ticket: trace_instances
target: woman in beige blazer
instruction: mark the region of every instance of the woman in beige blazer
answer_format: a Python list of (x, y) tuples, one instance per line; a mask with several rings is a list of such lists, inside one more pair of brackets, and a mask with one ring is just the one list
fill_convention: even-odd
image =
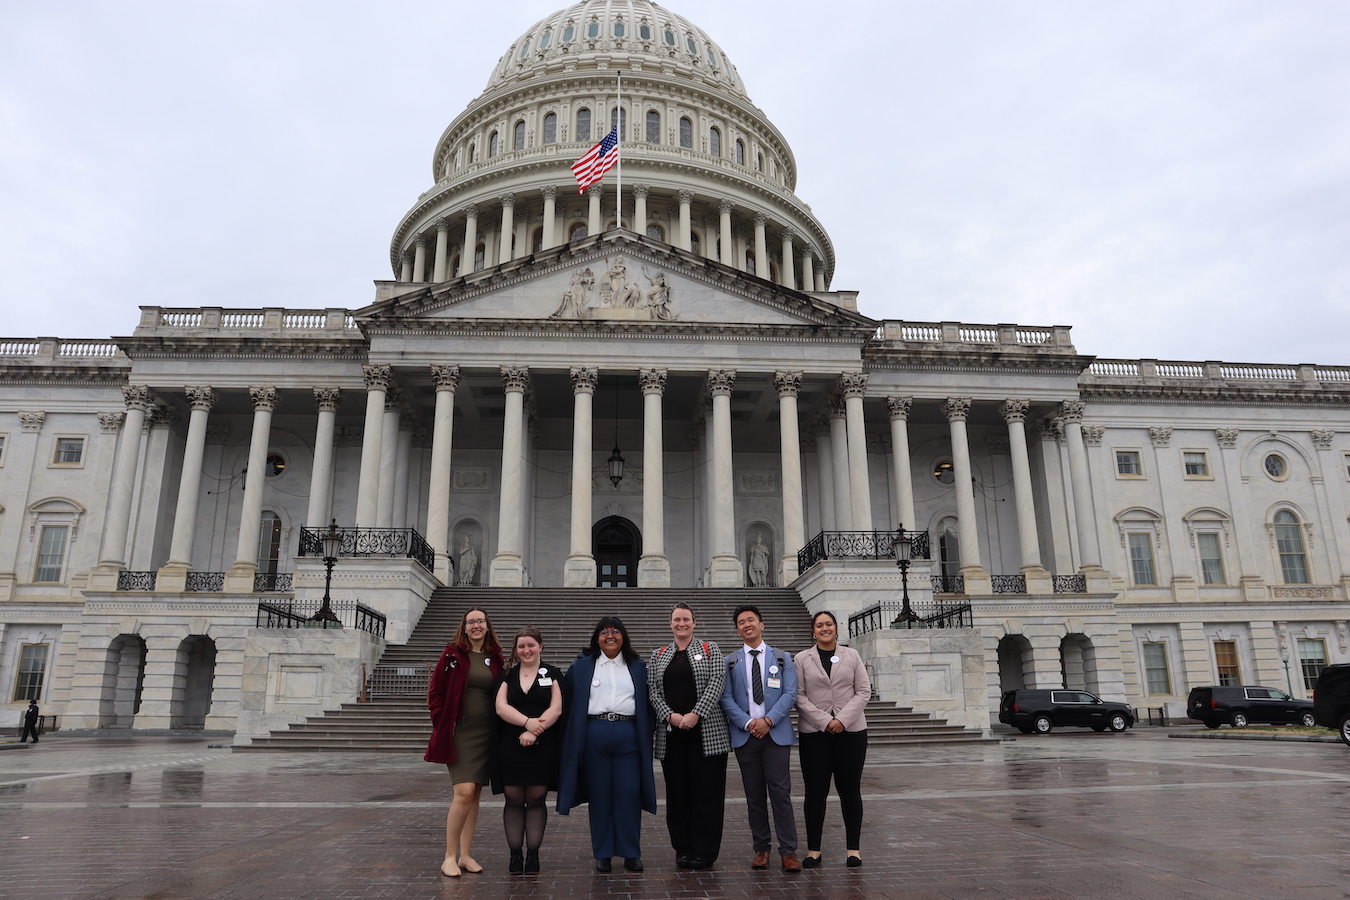
[(864, 709), (871, 696), (870, 681), (858, 652), (837, 644), (838, 624), (832, 612), (818, 612), (812, 621), (815, 646), (795, 655), (798, 670), (799, 756), (805, 788), (805, 813), (809, 853), (802, 861), (804, 868), (815, 868), (821, 865), (821, 846), (826, 802), (832, 778), (840, 799), (845, 824), (848, 868), (861, 866), (860, 837), (863, 808), (861, 796), (861, 777), (867, 751), (867, 736)]

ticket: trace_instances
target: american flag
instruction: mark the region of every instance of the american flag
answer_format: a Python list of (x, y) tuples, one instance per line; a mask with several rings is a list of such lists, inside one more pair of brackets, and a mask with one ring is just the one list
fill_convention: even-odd
[(616, 164), (619, 158), (617, 126), (599, 142), (573, 164), (572, 169), (579, 185), (579, 193), (584, 192), (587, 187), (601, 180), (606, 172)]

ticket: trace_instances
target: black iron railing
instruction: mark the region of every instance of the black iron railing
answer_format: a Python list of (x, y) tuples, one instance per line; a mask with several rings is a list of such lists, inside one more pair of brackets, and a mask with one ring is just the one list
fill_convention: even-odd
[(1015, 575), (991, 575), (992, 594), (1023, 594), (1027, 592), (1025, 574)]
[(118, 575), (117, 591), (153, 591), (155, 587), (157, 571), (120, 571)]
[[(431, 547), (415, 529), (386, 529), (339, 527), (338, 531), (342, 538), (340, 557), (378, 556), (405, 557), (414, 559), (429, 571), (434, 571), (434, 553)], [(328, 529), (313, 529), (301, 527), (299, 555), (323, 558), (323, 538)]]
[(1086, 576), (1082, 574), (1075, 574), (1071, 575), (1053, 575), (1053, 593), (1086, 593), (1087, 589)]
[(423, 665), (404, 666), (376, 665), (368, 674), (365, 685), (365, 695), (367, 699), (374, 696), (426, 696), (428, 689), (430, 672), (434, 662)]
[(958, 575), (935, 575), (930, 575), (932, 588), (934, 594), (965, 594), (964, 576)]
[(185, 591), (192, 592), (220, 592), (224, 590), (225, 572), (203, 572), (189, 571), (186, 577)]
[(384, 615), (356, 601), (330, 601), (330, 608), (338, 618), (338, 622), (313, 621), (313, 617), (320, 609), (321, 601), (294, 602), (271, 600), (265, 600), (258, 603), (256, 626), (260, 628), (352, 628), (381, 637), (385, 637), (387, 621)]
[(257, 573), (254, 577), (254, 592), (263, 593), (288, 593), (293, 591), (293, 573)]
[(849, 636), (853, 637), (887, 628), (910, 629), (932, 629), (973, 628), (973, 616), (970, 603), (911, 603), (911, 608), (918, 618), (911, 620), (901, 619), (902, 601), (889, 599), (849, 617)]
[[(896, 533), (892, 531), (824, 531), (817, 534), (798, 553), (799, 572), (804, 572), (816, 563), (826, 559), (895, 559), (895, 543)], [(930, 558), (928, 532), (914, 533), (911, 548), (911, 559), (926, 560)]]

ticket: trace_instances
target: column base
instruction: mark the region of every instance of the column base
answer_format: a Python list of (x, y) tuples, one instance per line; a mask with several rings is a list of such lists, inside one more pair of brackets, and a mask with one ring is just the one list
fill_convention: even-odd
[(1197, 602), (1199, 598), (1197, 584), (1194, 578), (1189, 576), (1175, 576), (1170, 583), (1174, 602), (1188, 604)]
[(663, 555), (644, 555), (640, 560), (638, 566), (638, 587), (669, 588), (671, 583), (670, 565), (668, 559)]
[(523, 559), (519, 554), (511, 553), (499, 553), (492, 560), (489, 572), (489, 586), (496, 587), (524, 587), (524, 576)]
[(1051, 573), (1040, 565), (1022, 566), (1020, 572), (1024, 576), (1027, 595), (1052, 595), (1054, 591), (1053, 579)]
[(157, 571), (154, 589), (156, 593), (182, 593), (186, 591), (186, 577), (190, 570), (190, 565), (170, 562), (166, 564)]
[(737, 588), (745, 586), (745, 580), (743, 566), (740, 559), (733, 555), (716, 555), (712, 559), (709, 571), (709, 586), (713, 588)]
[(442, 586), (451, 586), (454, 582), (454, 574), (449, 555), (437, 552), (435, 556), (433, 572), (436, 577)]
[(568, 557), (564, 564), (564, 587), (571, 588), (582, 588), (595, 587), (597, 583), (597, 565), (594, 557), (588, 554), (576, 554)]
[(91, 570), (87, 587), (90, 591), (105, 592), (113, 592), (117, 590), (119, 574), (121, 570), (121, 564), (100, 563)]
[(780, 585), (785, 586), (789, 585), (797, 578), (800, 573), (798, 569), (798, 559), (796, 554), (791, 554), (782, 556), (780, 566)]
[(1244, 601), (1249, 602), (1267, 602), (1269, 598), (1264, 578), (1260, 576), (1242, 576), (1239, 582)]
[(1092, 565), (1080, 566), (1080, 574), (1085, 575), (1087, 593), (1118, 593), (1112, 582), (1110, 572), (1100, 566)]
[(991, 595), (993, 591), (991, 574), (982, 567), (977, 565), (961, 566), (960, 573), (964, 582), (965, 595)]
[(224, 581), (223, 592), (243, 594), (254, 592), (254, 577), (256, 573), (256, 565), (251, 562), (237, 562), (226, 571)]

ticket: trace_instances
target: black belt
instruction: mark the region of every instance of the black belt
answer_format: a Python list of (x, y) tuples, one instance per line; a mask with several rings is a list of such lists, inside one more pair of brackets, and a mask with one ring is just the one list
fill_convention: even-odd
[(620, 721), (631, 721), (635, 720), (635, 716), (629, 715), (621, 715), (610, 711), (605, 713), (588, 715), (588, 719), (601, 720), (613, 722)]

